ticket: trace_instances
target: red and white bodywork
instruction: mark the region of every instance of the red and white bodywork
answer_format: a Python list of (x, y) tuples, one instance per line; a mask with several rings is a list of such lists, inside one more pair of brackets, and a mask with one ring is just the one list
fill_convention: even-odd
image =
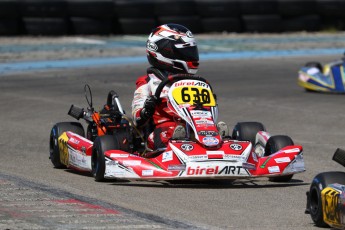
[[(216, 126), (218, 111), (216, 102), (211, 88), (207, 82), (191, 79), (171, 82), (168, 97), (168, 105), (180, 120), (185, 122), (188, 137), (184, 140), (170, 140), (167, 148), (154, 154), (142, 156), (138, 153), (130, 153), (119, 150), (113, 150), (105, 151), (105, 178), (114, 178), (134, 180), (163, 180), (186, 179), (234, 179), (256, 177), (271, 177), (289, 175), (305, 171), (302, 147), (297, 145), (288, 146), (269, 156), (264, 157), (264, 149), (270, 134), (263, 131), (257, 133), (255, 146), (249, 141), (239, 141), (221, 137)], [(81, 170), (91, 171), (92, 142), (80, 136), (67, 131), (59, 137), (59, 141), (66, 143), (65, 157), (67, 166)]]

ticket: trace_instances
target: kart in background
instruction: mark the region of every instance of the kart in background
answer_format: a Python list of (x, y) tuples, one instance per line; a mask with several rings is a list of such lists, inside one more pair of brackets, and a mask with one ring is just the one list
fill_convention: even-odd
[[(307, 205), (305, 213), (310, 214), (312, 219), (316, 226), (321, 227), (325, 227), (329, 226), (335, 228), (344, 229), (345, 227), (345, 172), (331, 171), (327, 172), (320, 173), (314, 177), (309, 190), (307, 193)], [(333, 160), (345, 166), (345, 151), (338, 148), (334, 154)]]
[[(52, 128), (50, 138), (50, 157), (55, 167), (64, 167), (91, 172), (97, 182), (108, 178), (117, 179), (163, 181), (187, 179), (186, 180), (228, 179), (232, 180), (242, 178), (269, 177), (270, 181), (283, 182), (290, 181), (295, 173), (300, 173), (305, 171), (302, 146), (295, 145), (290, 137), (282, 135), (271, 136), (260, 122), (238, 122), (234, 128), (231, 136), (221, 136), (216, 125), (218, 114), (218, 108), (215, 96), (209, 83), (201, 77), (180, 74), (171, 76), (164, 80), (158, 85), (155, 96), (160, 104), (162, 95), (167, 99), (167, 106), (175, 113), (175, 121), (185, 126), (186, 130), (186, 137), (179, 139), (171, 139), (166, 148), (151, 150), (146, 147), (146, 133), (136, 128), (131, 119), (124, 112), (117, 97), (113, 97), (114, 111), (110, 114), (104, 114), (93, 111), (92, 103), (89, 103), (90, 108), (86, 110), (78, 108), (72, 105), (69, 114), (77, 119), (84, 118), (88, 123), (88, 134), (85, 139), (82, 125), (77, 122), (66, 122), (58, 123)], [(93, 118), (99, 116), (99, 120)], [(99, 130), (93, 132), (89, 130)]]
[(345, 58), (341, 58), (343, 59), (333, 62), (332, 62), (323, 66), (318, 62), (310, 62), (300, 69), (299, 73), (298, 82), (299, 85), (309, 91), (327, 92), (336, 93), (345, 93), (345, 81), (344, 62)]

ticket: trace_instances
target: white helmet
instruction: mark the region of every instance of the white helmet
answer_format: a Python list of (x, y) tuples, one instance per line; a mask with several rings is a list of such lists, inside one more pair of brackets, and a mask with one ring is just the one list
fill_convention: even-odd
[(147, 41), (147, 57), (150, 64), (155, 67), (159, 69), (163, 69), (173, 73), (181, 73), (196, 74), (198, 69), (199, 63), (199, 57), (198, 52), (197, 45), (192, 32), (185, 27), (177, 24), (166, 24), (160, 26), (153, 30), (149, 37)]

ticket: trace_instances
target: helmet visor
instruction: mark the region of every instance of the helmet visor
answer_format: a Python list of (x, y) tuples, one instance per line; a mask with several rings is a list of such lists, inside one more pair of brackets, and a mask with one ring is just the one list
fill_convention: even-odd
[(189, 47), (177, 48), (176, 46), (174, 50), (175, 52), (176, 59), (179, 59), (185, 61), (198, 61), (199, 59), (198, 51), (197, 46), (187, 46)]

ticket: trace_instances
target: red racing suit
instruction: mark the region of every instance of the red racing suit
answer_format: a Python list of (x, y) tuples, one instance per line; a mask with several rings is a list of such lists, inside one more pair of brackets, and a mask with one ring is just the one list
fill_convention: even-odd
[[(166, 147), (169, 140), (172, 136), (175, 128), (178, 123), (178, 118), (167, 106), (167, 98), (169, 87), (167, 86), (164, 87), (160, 96), (161, 100), (161, 103), (156, 105), (154, 113), (150, 121), (143, 121), (140, 115), (140, 113), (144, 106), (145, 102), (147, 98), (155, 93), (158, 86), (162, 80), (161, 79), (165, 76), (158, 76), (161, 74), (157, 74), (148, 71), (147, 75), (139, 77), (136, 82), (136, 89), (134, 93), (134, 97), (132, 103), (132, 115), (137, 126), (142, 127), (149, 125), (153, 125), (154, 131), (149, 134), (147, 142), (149, 148), (154, 149)], [(165, 77), (167, 77), (167, 73)]]

